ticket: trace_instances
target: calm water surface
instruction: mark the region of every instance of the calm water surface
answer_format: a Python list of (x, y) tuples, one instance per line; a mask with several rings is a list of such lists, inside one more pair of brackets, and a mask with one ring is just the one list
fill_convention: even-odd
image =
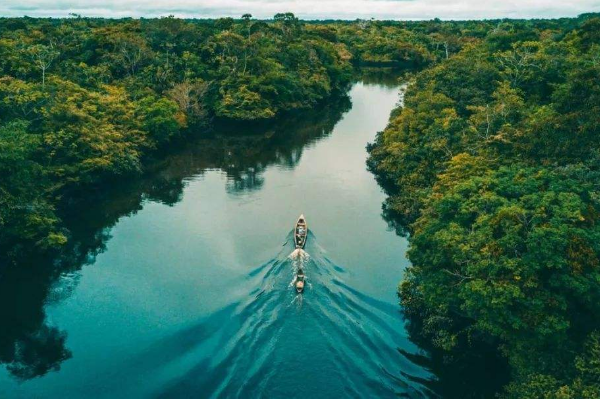
[[(408, 340), (395, 291), (406, 265), (406, 241), (389, 230), (381, 215), (382, 191), (365, 167), (365, 146), (385, 124), (399, 97), (398, 85), (377, 79), (355, 83), (350, 93), (351, 104), (343, 100), (316, 113), (248, 137), (199, 141), (168, 157), (155, 174), (90, 202), (70, 221), (74, 245), (70, 255), (59, 261), (58, 272), (12, 271), (2, 278), (0, 298), (11, 304), (0, 315), (6, 328), (0, 335), (0, 392), (2, 397), (78, 398), (83, 397), (126, 398), (149, 397), (311, 397), (428, 397), (431, 373), (413, 361), (422, 352)], [(300, 212), (306, 214), (310, 232), (306, 250), (310, 257), (292, 261), (291, 229)], [(294, 269), (302, 262), (310, 284), (304, 295), (297, 297), (290, 285)]]

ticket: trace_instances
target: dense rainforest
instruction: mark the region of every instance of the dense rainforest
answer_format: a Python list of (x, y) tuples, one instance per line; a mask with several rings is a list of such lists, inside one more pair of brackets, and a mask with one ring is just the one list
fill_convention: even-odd
[(448, 358), (469, 361), (468, 352), (484, 346), (498, 353), (510, 365), (511, 381), (501, 393), (508, 398), (575, 398), (600, 396), (600, 324), (596, 318), (600, 296), (600, 229), (599, 155), (600, 99), (600, 20), (594, 14), (556, 20), (424, 21), (406, 22), (364, 21), (303, 22), (287, 12), (264, 22), (245, 14), (241, 19), (185, 20), (173, 18), (116, 20), (75, 17), (67, 19), (0, 18), (0, 264), (11, 264), (9, 273), (19, 273), (19, 260), (32, 252), (55, 255), (70, 244), (70, 234), (62, 220), (74, 217), (69, 211), (92, 199), (112, 183), (143, 173), (148, 162), (175, 143), (193, 136), (210, 135), (216, 125), (243, 126), (266, 123), (314, 108), (336, 96), (343, 97), (359, 65), (381, 65), (416, 68), (421, 71), (407, 76), (405, 104), (393, 113), (389, 124), (370, 148), (370, 166), (390, 193), (384, 214), (400, 231), (409, 235), (411, 268), (400, 288), (401, 299), (415, 335), (425, 340)]
[(578, 19), (549, 21), (502, 21), (443, 61), (408, 78), (404, 105), (395, 110), (387, 127), (370, 147), (369, 165), (391, 194), (384, 206), (385, 215), (399, 231), (409, 236), (411, 265), (398, 291), (413, 333), (447, 357), (449, 363), (473, 360), (467, 353), (486, 347), (497, 353), (508, 365), (511, 378), (499, 395), (506, 398), (600, 398), (600, 188), (600, 17), (582, 14)]
[(352, 78), (353, 66), (364, 64), (423, 66), (447, 57), (472, 37), (483, 37), (490, 24), (481, 22), (453, 23), (402, 23), (367, 21), (321, 23), (303, 22), (290, 13), (282, 13), (267, 21), (254, 20), (248, 13), (240, 19), (184, 20), (173, 18), (116, 20), (75, 17), (67, 19), (0, 18), (0, 184), (0, 259), (13, 262), (31, 250), (53, 253), (68, 244), (69, 234), (61, 220), (74, 200), (96, 195), (102, 184), (120, 177), (142, 173), (147, 159), (178, 139), (209, 132), (215, 124), (262, 123), (313, 107), (333, 96), (344, 95)]
[(315, 32), (304, 28), (292, 14), (282, 14), (271, 24), (250, 21), (250, 15), (236, 22), (231, 19), (192, 23), (172, 18), (155, 20), (47, 19), (2, 19), (0, 24), (0, 174), (4, 177), (0, 185), (0, 246), (13, 258), (29, 248), (48, 250), (59, 248), (68, 241), (68, 233), (60, 223), (60, 208), (92, 186), (119, 176), (141, 173), (146, 157), (179, 137), (208, 130), (213, 119), (256, 121), (268, 119), (293, 110), (310, 108), (336, 91), (343, 92), (350, 79), (350, 66), (341, 45), (323, 39)]

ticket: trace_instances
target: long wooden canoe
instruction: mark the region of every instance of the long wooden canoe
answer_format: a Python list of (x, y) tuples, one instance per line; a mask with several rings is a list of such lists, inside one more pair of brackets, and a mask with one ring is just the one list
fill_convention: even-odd
[(303, 249), (306, 243), (308, 233), (308, 229), (306, 221), (304, 215), (300, 215), (296, 223), (294, 230), (294, 240), (295, 246), (298, 250), (298, 248)]

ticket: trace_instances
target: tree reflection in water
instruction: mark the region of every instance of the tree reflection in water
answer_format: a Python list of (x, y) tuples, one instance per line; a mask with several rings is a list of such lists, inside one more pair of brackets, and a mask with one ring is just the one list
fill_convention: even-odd
[(32, 256), (15, 264), (0, 266), (0, 361), (16, 379), (25, 380), (42, 376), (49, 372), (59, 370), (61, 363), (72, 356), (66, 345), (66, 334), (58, 327), (50, 325), (46, 318), (45, 304), (68, 296), (77, 284), (77, 278), (64, 278), (74, 276), (85, 265), (94, 263), (96, 256), (105, 250), (112, 228), (120, 218), (133, 214), (142, 209), (145, 201), (155, 201), (171, 206), (181, 201), (187, 178), (203, 174), (206, 170), (219, 169), (226, 173), (228, 181), (226, 188), (229, 194), (234, 195), (250, 191), (260, 190), (264, 183), (263, 173), (270, 164), (292, 169), (298, 164), (305, 146), (328, 135), (344, 113), (350, 109), (350, 99), (344, 95), (316, 112), (307, 112), (279, 122), (272, 126), (247, 134), (241, 129), (220, 134), (216, 132), (214, 138), (189, 142), (150, 167), (152, 172), (142, 178), (118, 184), (108, 184), (94, 189), (78, 202), (70, 201), (61, 212), (69, 233), (69, 246), (61, 253), (49, 258)]
[(46, 324), (44, 308), (44, 304), (48, 296), (50, 288), (59, 273), (51, 272), (48, 264), (41, 268), (33, 267), (31, 263), (3, 268), (4, 272), (0, 278), (0, 322), (2, 326), (0, 333), (0, 362), (5, 363), (7, 368), (12, 375), (21, 380), (29, 379), (43, 375), (50, 371), (59, 369), (62, 362), (70, 357), (71, 353), (66, 349), (65, 344), (66, 335), (57, 328)]

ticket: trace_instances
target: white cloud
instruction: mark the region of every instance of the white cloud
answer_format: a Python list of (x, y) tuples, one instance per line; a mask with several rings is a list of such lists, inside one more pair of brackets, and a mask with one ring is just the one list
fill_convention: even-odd
[(149, 0), (90, 0), (86, 1), (68, 0), (3, 0), (0, 6), (0, 16), (52, 16), (59, 17), (74, 13), (87, 16), (122, 17), (126, 16), (139, 17), (152, 17), (172, 14), (179, 17), (197, 18), (227, 16), (238, 17), (248, 12), (257, 18), (271, 18), (275, 13), (290, 11), (303, 18), (308, 19), (338, 18), (343, 19), (368, 18), (385, 19), (429, 19), (437, 17), (444, 19), (519, 18), (545, 18), (574, 16), (586, 12), (600, 12), (600, 0), (425, 0)]

